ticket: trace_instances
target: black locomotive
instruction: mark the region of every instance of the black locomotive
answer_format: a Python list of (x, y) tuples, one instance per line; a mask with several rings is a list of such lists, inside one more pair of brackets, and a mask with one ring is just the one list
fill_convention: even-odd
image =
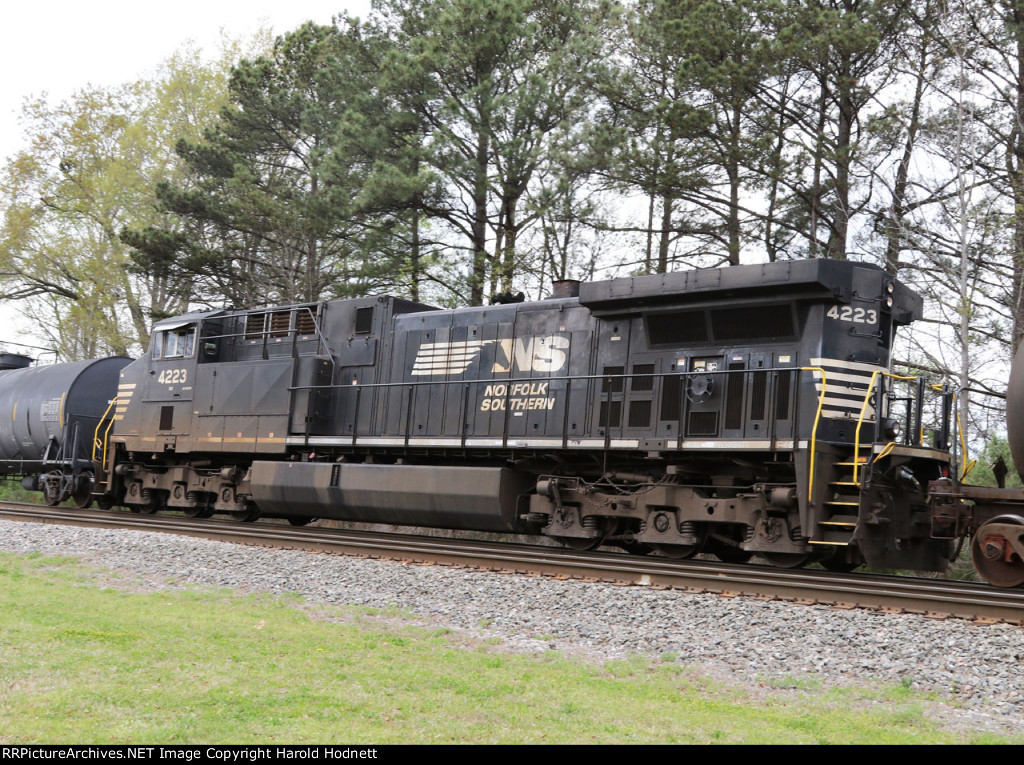
[(921, 316), (921, 298), (877, 267), (840, 261), (806, 260), (561, 285), (550, 300), (444, 310), (385, 296), (253, 310), (226, 310), (182, 315), (155, 325), (149, 350), (138, 361), (108, 360), (104, 380), (88, 383), (101, 400), (72, 419), (40, 377), (74, 384), (83, 369), (70, 364), (10, 371), (0, 377), (0, 417), (9, 405), (56, 415), (63, 431), (20, 441), (0, 432), (0, 460), (9, 472), (20, 470), (53, 504), (72, 497), (83, 507), (93, 499), (147, 513), (169, 508), (195, 517), (226, 513), (239, 520), (279, 516), (299, 525), (315, 518), (548, 535), (578, 550), (611, 543), (632, 551), (686, 558), (703, 551), (733, 562), (758, 554), (776, 565), (795, 566), (816, 560), (833, 569), (872, 566), (944, 571), (964, 537), (973, 535), (981, 574), (1001, 586), (1024, 583), (1024, 519), (1006, 515), (1024, 495), (971, 494), (951, 467), (949, 413), (953, 394), (889, 372), (893, 331)]

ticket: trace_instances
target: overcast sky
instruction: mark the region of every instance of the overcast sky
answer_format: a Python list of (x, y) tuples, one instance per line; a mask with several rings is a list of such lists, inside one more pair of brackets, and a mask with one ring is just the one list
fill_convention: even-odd
[[(3, 32), (0, 55), (0, 162), (26, 145), (18, 120), (24, 98), (47, 93), (51, 103), (58, 103), (84, 85), (117, 86), (153, 72), (160, 63), (190, 40), (195, 41), (207, 56), (215, 58), (222, 29), (229, 38), (247, 38), (262, 26), (279, 35), (309, 20), (326, 24), (343, 9), (353, 16), (366, 17), (371, 0), (174, 0), (166, 3), (120, 0), (9, 0), (0, 11), (0, 28)], [(7, 341), (37, 344), (41, 342), (14, 304), (0, 304), (0, 345)]]
[(324, 24), (343, 9), (351, 15), (366, 17), (370, 0), (178, 0), (163, 3), (121, 0), (9, 0), (0, 11), (0, 29), (4, 30), (0, 53), (0, 159), (7, 158), (24, 145), (17, 119), (25, 96), (48, 93), (52, 102), (58, 102), (83, 85), (115, 86), (147, 74), (188, 40), (197, 42), (209, 56), (216, 56), (221, 29), (231, 38), (248, 37), (261, 26), (269, 26), (278, 35), (311, 20)]

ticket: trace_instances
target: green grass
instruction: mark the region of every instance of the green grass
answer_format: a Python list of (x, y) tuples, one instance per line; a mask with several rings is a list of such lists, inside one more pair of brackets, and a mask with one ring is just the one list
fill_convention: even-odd
[(5, 479), (0, 479), (0, 501), (33, 503), (40, 504), (44, 502), (43, 493), (36, 491), (30, 491), (23, 488), (20, 483), (20, 479), (7, 478)]
[(505, 653), (491, 641), (475, 641), (448, 630), (417, 627), (399, 610), (315, 608), (298, 598), (240, 597), (229, 591), (136, 592), (65, 559), (0, 554), (0, 744), (47, 743), (491, 743), (920, 743), (1002, 741), (993, 735), (959, 735), (941, 730), (924, 716), (926, 698), (905, 688), (836, 689), (792, 679), (776, 689), (764, 684), (755, 699), (743, 691), (716, 684), (665, 654), (594, 665), (568, 659), (551, 649), (539, 657)]

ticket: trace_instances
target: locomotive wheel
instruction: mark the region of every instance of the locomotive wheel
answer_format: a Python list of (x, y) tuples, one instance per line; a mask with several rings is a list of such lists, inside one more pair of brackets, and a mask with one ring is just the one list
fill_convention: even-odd
[(584, 551), (593, 550), (600, 546), (604, 541), (604, 537), (554, 537), (567, 548), (576, 551)]
[[(1008, 534), (1024, 535), (1024, 518), (1014, 515), (1006, 515), (996, 517), (982, 525), (974, 534), (971, 548), (973, 565), (987, 583), (1000, 587), (1017, 587), (1024, 584), (1024, 562), (1007, 538)], [(1023, 527), (1018, 530), (1009, 527)]]
[[(618, 521), (604, 519), (597, 528), (599, 532), (597, 536), (591, 537), (560, 536), (552, 534), (553, 538), (563, 544), (566, 548), (576, 551), (586, 551), (595, 549), (603, 545), (618, 528)], [(563, 529), (578, 525), (578, 520), (571, 523), (563, 524)]]
[(667, 558), (679, 560), (688, 559), (696, 555), (701, 549), (700, 543), (691, 545), (671, 544), (663, 544), (651, 545), (652, 549), (655, 553)]
[(805, 553), (779, 553), (767, 552), (761, 553), (771, 566), (782, 568), (800, 568), (813, 560), (813, 554)]
[(81, 509), (86, 509), (90, 507), (93, 501), (92, 492), (94, 484), (92, 473), (88, 472), (82, 472), (76, 480), (71, 495), (74, 500), (76, 506)]
[(147, 504), (139, 504), (132, 507), (132, 511), (147, 515), (153, 515), (167, 509), (167, 496), (166, 492), (158, 491), (153, 491)]
[(706, 524), (697, 524), (696, 541), (691, 544), (652, 544), (651, 547), (656, 553), (668, 558), (679, 560), (688, 559), (701, 552), (708, 538), (708, 532)]

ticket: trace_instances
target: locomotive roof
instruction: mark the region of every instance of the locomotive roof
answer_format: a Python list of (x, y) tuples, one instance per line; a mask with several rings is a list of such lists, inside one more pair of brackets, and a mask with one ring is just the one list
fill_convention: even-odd
[[(761, 297), (783, 298), (789, 295), (817, 296), (847, 300), (860, 289), (871, 291), (887, 279), (893, 283), (895, 304), (893, 316), (898, 323), (907, 323), (920, 317), (923, 302), (921, 297), (874, 264), (827, 259), (810, 259), (759, 264), (698, 269), (643, 276), (623, 277), (579, 284), (579, 297), (553, 296), (539, 301), (481, 306), (467, 306), (451, 309), (445, 313), (492, 311), (517, 313), (520, 308), (532, 309), (577, 304), (587, 307), (596, 315), (618, 314), (643, 308), (732, 297), (744, 299)], [(294, 308), (310, 304), (295, 304), (228, 311), (224, 309), (186, 313), (159, 321), (153, 327), (153, 332), (171, 330), (190, 323), (230, 313), (243, 314)], [(403, 306), (403, 313), (433, 312), (443, 309), (388, 296), (370, 296), (348, 300), (392, 301)]]
[(646, 276), (626, 277), (580, 284), (580, 303), (597, 314), (614, 312), (664, 304), (707, 300), (714, 292), (716, 297), (756, 298), (760, 296), (783, 297), (789, 294), (848, 300), (856, 292), (878, 294), (884, 280), (892, 281), (894, 291), (894, 317), (900, 322), (909, 322), (920, 315), (923, 301), (918, 295), (873, 264), (825, 259), (815, 259), (715, 268), (699, 269)]
[(198, 312), (191, 312), (160, 320), (152, 326), (152, 332), (171, 330), (205, 318), (211, 318), (226, 313), (223, 309)]

